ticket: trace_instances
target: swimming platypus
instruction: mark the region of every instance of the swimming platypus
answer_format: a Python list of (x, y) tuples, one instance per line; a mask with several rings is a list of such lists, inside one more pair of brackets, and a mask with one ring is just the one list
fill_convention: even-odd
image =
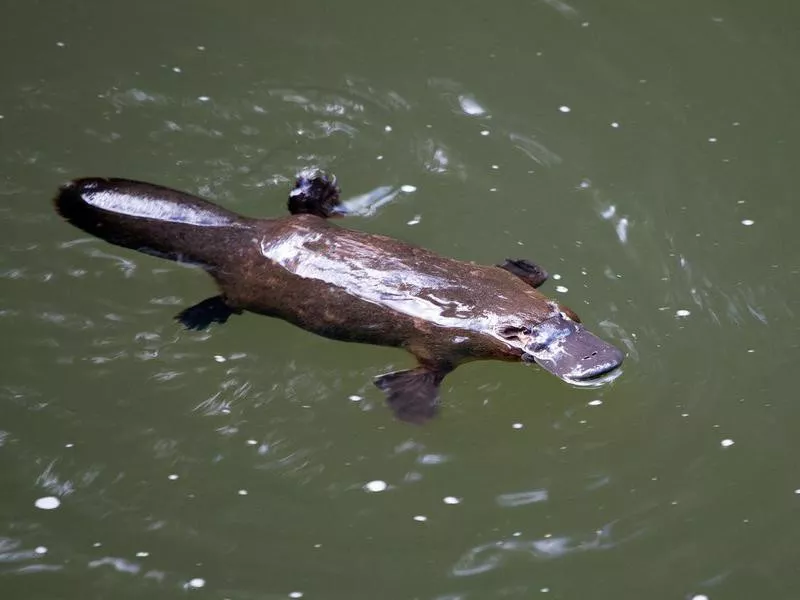
[(494, 267), (451, 259), (399, 240), (340, 227), (330, 219), (347, 213), (335, 179), (320, 173), (299, 177), (287, 203), (291, 215), (272, 219), (247, 218), (190, 194), (149, 183), (116, 178), (83, 178), (63, 185), (55, 199), (56, 210), (71, 224), (112, 244), (177, 261), (201, 265), (215, 280), (221, 293), (182, 311), (175, 318), (191, 329), (202, 329), (245, 311), (281, 318), (309, 331), (332, 339), (404, 348), (417, 358), (417, 367), (381, 375), (374, 382), (387, 394), (389, 405), (400, 420), (422, 423), (436, 414), (440, 382), (454, 368), (467, 361), (489, 359), (534, 362), (564, 380), (577, 384), (607, 381), (624, 360), (622, 352), (586, 330), (574, 312), (536, 290), (549, 276), (540, 266), (523, 259), (509, 259)]

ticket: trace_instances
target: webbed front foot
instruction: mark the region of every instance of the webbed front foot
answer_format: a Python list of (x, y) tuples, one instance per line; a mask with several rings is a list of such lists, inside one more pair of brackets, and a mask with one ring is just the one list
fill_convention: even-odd
[(495, 265), (511, 273), (526, 282), (534, 288), (537, 288), (547, 281), (549, 276), (546, 270), (534, 263), (525, 259), (506, 259), (502, 264)]
[(439, 386), (445, 375), (450, 371), (450, 367), (437, 367), (420, 366), (413, 369), (393, 372), (376, 377), (374, 382), (377, 387), (386, 393), (389, 406), (399, 420), (416, 424), (421, 424), (433, 418), (438, 411), (439, 401)]

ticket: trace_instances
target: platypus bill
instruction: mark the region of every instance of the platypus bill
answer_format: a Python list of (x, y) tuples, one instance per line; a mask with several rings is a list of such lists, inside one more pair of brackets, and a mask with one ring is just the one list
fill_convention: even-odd
[(417, 358), (417, 367), (376, 377), (375, 384), (387, 394), (389, 405), (400, 420), (422, 423), (436, 414), (440, 384), (445, 375), (464, 362), (488, 359), (534, 362), (565, 381), (578, 384), (602, 383), (615, 377), (624, 353), (587, 331), (574, 311), (542, 295), (537, 289), (548, 277), (544, 270), (528, 260), (508, 260), (494, 267), (451, 259), (398, 240), (339, 227), (329, 218), (346, 214), (335, 180), (320, 173), (299, 178), (288, 199), (290, 215), (273, 219), (247, 218), (187, 193), (144, 182), (115, 178), (83, 178), (63, 185), (54, 201), (57, 211), (71, 224), (112, 244), (177, 261), (201, 265), (215, 280), (221, 293), (182, 311), (175, 317), (189, 329), (202, 329), (245, 311), (280, 318), (319, 335), (338, 340), (404, 348)]

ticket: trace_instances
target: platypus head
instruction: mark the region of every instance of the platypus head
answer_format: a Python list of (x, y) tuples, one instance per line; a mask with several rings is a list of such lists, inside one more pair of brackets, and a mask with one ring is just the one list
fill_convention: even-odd
[(343, 215), (345, 211), (341, 209), (339, 199), (340, 190), (335, 176), (330, 176), (319, 170), (299, 173), (294, 186), (289, 195), (288, 208), (291, 214), (311, 214), (326, 218)]
[(615, 377), (614, 371), (621, 365), (624, 359), (623, 352), (586, 330), (584, 326), (573, 319), (565, 312), (560, 312), (529, 328), (525, 328), (516, 335), (522, 344), (523, 360), (534, 362), (563, 380), (576, 385), (592, 385), (604, 383)]

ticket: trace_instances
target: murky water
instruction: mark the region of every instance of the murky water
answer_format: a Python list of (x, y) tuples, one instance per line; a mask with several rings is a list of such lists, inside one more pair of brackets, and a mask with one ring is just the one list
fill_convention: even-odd
[[(0, 595), (4, 598), (175, 598), (187, 593), (218, 599), (469, 599), (506, 598), (795, 599), (800, 595), (797, 448), (798, 270), (795, 175), (799, 159), (797, 103), (800, 88), (797, 3), (677, 2), (368, 3), (297, 2), (277, 10), (268, 3), (130, 3), (89, 1), (57, 4), (17, 3), (2, 10), (0, 113), (1, 330), (4, 342), (0, 387)], [(402, 238), (457, 258), (493, 263), (514, 255), (539, 262), (555, 275), (545, 288), (628, 354), (623, 377), (601, 390), (573, 389), (534, 367), (486, 362), (461, 368), (445, 380), (442, 417), (423, 428), (395, 423), (371, 377), (412, 363), (402, 351), (327, 341), (271, 319), (246, 314), (206, 333), (183, 332), (171, 317), (214, 291), (203, 272), (103, 244), (64, 224), (51, 209), (52, 192), (67, 178), (96, 174), (144, 179), (202, 194), (236, 211), (259, 216), (283, 215), (288, 187), (296, 171), (312, 164), (337, 173), (347, 199), (366, 209), (344, 225)]]

